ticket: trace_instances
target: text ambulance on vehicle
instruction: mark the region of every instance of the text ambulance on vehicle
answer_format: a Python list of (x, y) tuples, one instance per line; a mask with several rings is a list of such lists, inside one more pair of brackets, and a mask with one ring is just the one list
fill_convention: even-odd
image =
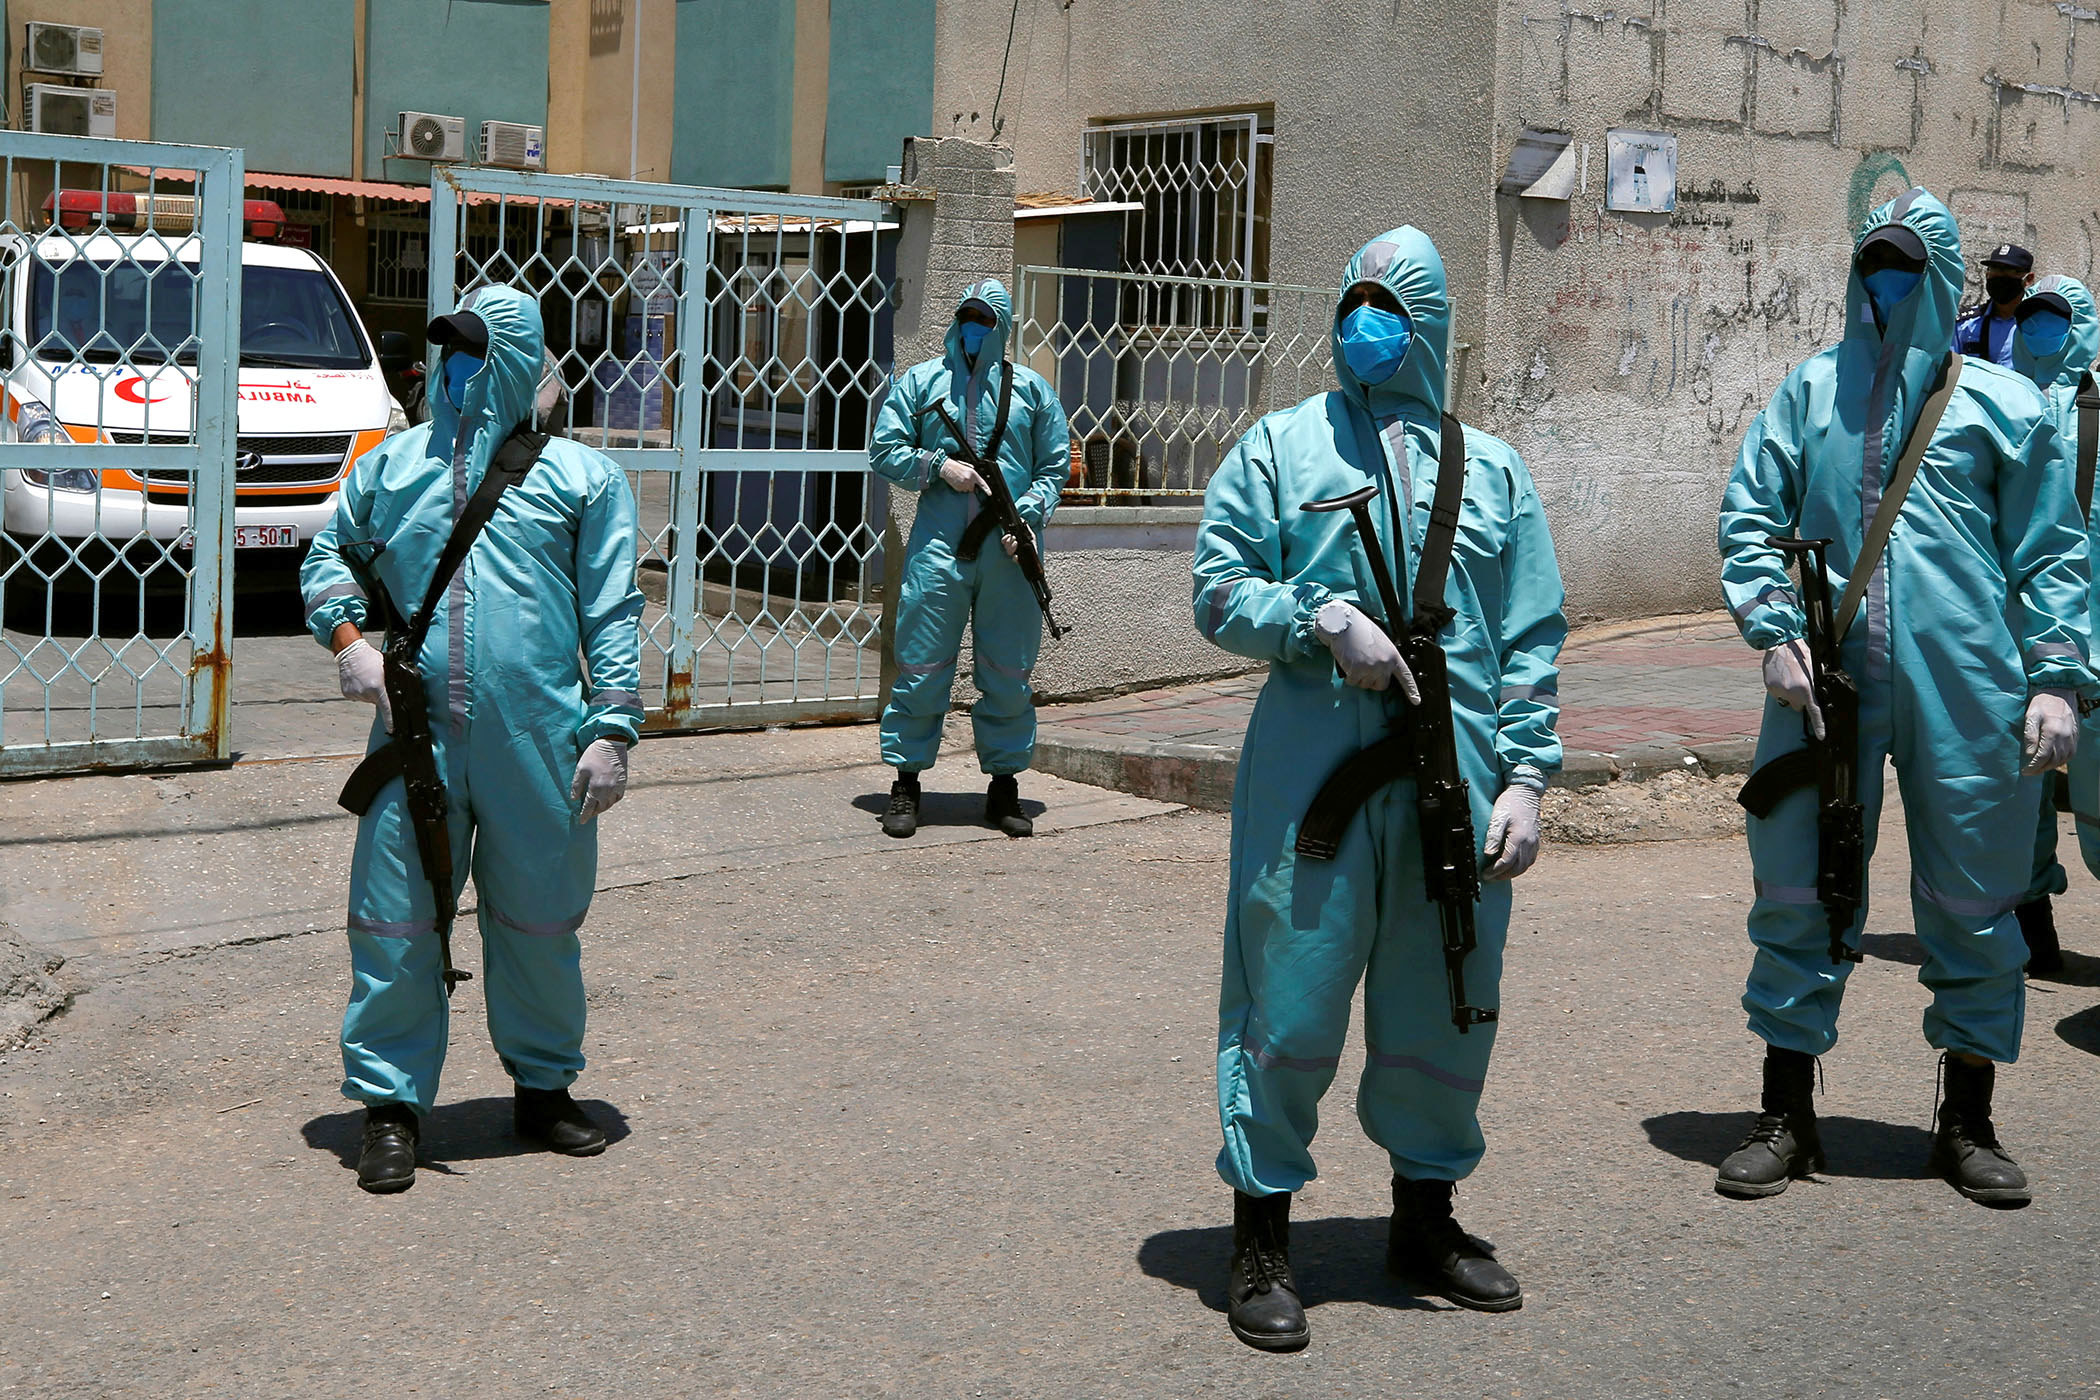
[[(0, 236), (0, 440), (178, 444), (189, 440), (197, 350), (194, 321), (199, 243), (192, 234), (194, 198), (60, 191), (45, 201), (54, 227), (43, 233)], [(354, 460), (401, 420), (369, 339), (333, 271), (307, 249), (246, 240), (239, 247), (242, 282), (233, 547), (255, 562), (276, 558), (292, 565), (334, 509), (336, 492)], [(153, 555), (190, 546), (189, 473), (175, 469), (93, 470), (70, 466), (4, 471), (4, 531), (16, 549), (65, 560), (98, 536), (111, 547)], [(272, 201), (247, 201), (243, 213), (249, 240), (279, 237), (285, 217)]]

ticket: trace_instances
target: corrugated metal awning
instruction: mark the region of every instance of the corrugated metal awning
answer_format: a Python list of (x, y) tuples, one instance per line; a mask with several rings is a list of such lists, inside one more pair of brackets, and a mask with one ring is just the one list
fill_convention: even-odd
[[(432, 198), (429, 186), (377, 181), (364, 181), (304, 175), (251, 171), (244, 176), (247, 185), (262, 188), (318, 193), (399, 202), (428, 204)], [(124, 166), (131, 173), (161, 180), (194, 181), (194, 171)], [(469, 192), (461, 196), (463, 202), (471, 204), (496, 203), (501, 196), (477, 192)]]

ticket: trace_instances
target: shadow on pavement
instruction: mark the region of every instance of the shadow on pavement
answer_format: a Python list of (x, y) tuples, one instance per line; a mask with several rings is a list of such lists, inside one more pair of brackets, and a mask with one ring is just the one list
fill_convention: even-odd
[(1860, 949), (1867, 957), (1913, 966), (1922, 966), (1926, 960), (1922, 944), (1914, 932), (1878, 934), (1868, 933), (1861, 935)]
[[(1386, 1274), (1384, 1265), (1389, 1219), (1383, 1216), (1293, 1220), (1290, 1225), (1290, 1260), (1306, 1308), (1333, 1302), (1363, 1302), (1396, 1309), (1447, 1310), (1452, 1306), (1439, 1299), (1419, 1295)], [(1226, 1282), (1232, 1251), (1232, 1230), (1229, 1224), (1210, 1228), (1164, 1231), (1145, 1239), (1136, 1257), (1145, 1274), (1196, 1293), (1207, 1308), (1222, 1314), (1226, 1309)]]
[[(919, 826), (984, 827), (985, 795), (982, 790), (963, 793), (944, 793), (922, 788)], [(889, 796), (887, 790), (856, 797), (851, 804), (857, 809), (879, 817), (887, 810)], [(1047, 809), (1044, 803), (1024, 797), (1020, 803), (1021, 811), (1032, 820), (1040, 818)]]
[[(1932, 1140), (1930, 1132), (1921, 1127), (1846, 1116), (1819, 1116), (1818, 1123), (1828, 1165), (1822, 1176), (1885, 1180), (1927, 1179), (1937, 1175), (1926, 1166)], [(1653, 1146), (1684, 1160), (1715, 1168), (1745, 1137), (1755, 1121), (1754, 1114), (1686, 1112), (1657, 1115), (1642, 1122)]]
[(2065, 949), (2062, 954), (2064, 962), (2063, 970), (2052, 973), (2030, 973), (2030, 980), (2054, 984), (2091, 987), (2100, 985), (2100, 958)]
[[(419, 1166), (443, 1172), (447, 1163), (477, 1161), (533, 1154), (547, 1150), (516, 1136), (512, 1129), (513, 1099), (493, 1096), (439, 1105), (420, 1123)], [(362, 1144), (363, 1110), (355, 1108), (315, 1117), (302, 1126), (302, 1134), (309, 1148), (334, 1153), (345, 1168), (354, 1170)], [(578, 1099), (578, 1103), (606, 1133), (609, 1145), (616, 1145), (632, 1133), (623, 1111), (600, 1099)]]
[(2057, 1036), (2070, 1046), (2094, 1055), (2100, 1055), (2100, 1004), (2061, 1019), (2056, 1026)]

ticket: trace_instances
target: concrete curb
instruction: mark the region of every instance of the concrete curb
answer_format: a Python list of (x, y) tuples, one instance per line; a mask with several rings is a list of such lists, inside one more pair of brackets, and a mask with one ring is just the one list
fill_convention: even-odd
[[(1055, 724), (1046, 724), (1037, 741), (1033, 768), (1068, 780), (1211, 811), (1230, 810), (1239, 754), (1238, 747), (1144, 741), (1119, 742), (1096, 735), (1059, 734)], [(1615, 782), (1642, 782), (1676, 772), (1710, 779), (1748, 773), (1757, 741), (1743, 737), (1684, 747), (1667, 744), (1644, 744), (1616, 753), (1570, 752), (1563, 767), (1551, 780), (1552, 787), (1578, 790)]]

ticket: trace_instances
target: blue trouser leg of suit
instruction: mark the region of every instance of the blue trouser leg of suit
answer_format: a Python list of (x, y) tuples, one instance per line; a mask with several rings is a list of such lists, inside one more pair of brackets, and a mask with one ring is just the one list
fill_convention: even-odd
[(2045, 774), (2041, 780), (2041, 802), (2030, 879), (2023, 903), (2064, 893), (2068, 887), (2068, 873), (2058, 859), (2059, 832), (2059, 814), (2056, 803), (2056, 783), (2061, 774)]
[[(1364, 982), (1367, 1063), (1358, 1087), (1358, 1119), (1401, 1176), (1461, 1180), (1477, 1166), (1485, 1148), (1476, 1113), (1496, 1036), (1493, 1022), (1459, 1033), (1450, 1016), (1438, 909), (1425, 898), (1411, 781), (1396, 782), (1372, 796), (1331, 862), (1300, 858), (1293, 850), (1298, 819), (1332, 765), (1322, 758), (1268, 772), (1261, 792), (1249, 791), (1249, 765), (1242, 763), (1235, 798), (1233, 904), (1227, 920), (1220, 1012), (1218, 1087), (1223, 1144), (1217, 1166), (1226, 1183), (1251, 1195), (1297, 1191), (1317, 1173), (1310, 1148), (1318, 1127), (1318, 1105), (1338, 1070), (1354, 988)], [(1274, 672), (1249, 727), (1246, 748), (1255, 752), (1278, 731), (1302, 734), (1317, 714), (1320, 732), (1374, 740), (1385, 729), (1374, 701), (1333, 688), (1323, 667)], [(1478, 945), (1465, 964), (1468, 999), (1476, 1006), (1496, 1006), (1513, 893), (1509, 882), (1486, 883), (1474, 912)], [(1461, 735), (1461, 759), (1471, 790), (1476, 833), (1484, 831), (1496, 779), (1483, 735)]]
[(920, 772), (935, 764), (966, 623), (973, 629), (974, 679), (981, 696), (972, 711), (973, 732), (981, 768), (992, 775), (1024, 772), (1032, 761), (1036, 722), (1029, 680), (1040, 647), (1041, 617), (1024, 577), (993, 536), (975, 561), (956, 560), (951, 547), (937, 536), (919, 542), (906, 561), (894, 641), (898, 673), (880, 723), (882, 762), (903, 772)]
[[(1862, 686), (1860, 797), (1866, 812), (1867, 855), (1871, 861), (1882, 803), (1884, 763), (1895, 760), (1911, 853), (1913, 923), (1926, 957), (1919, 979), (1934, 995), (1923, 1022), (1931, 1046), (2009, 1063), (2017, 1059), (2023, 1026), (2025, 945), (2012, 912), (2028, 883), (2033, 850), (2029, 817), (2039, 799), (2040, 780), (2017, 777), (2017, 755), (1998, 751), (2019, 742), (2015, 725), (1985, 726), (1998, 749), (1954, 740), (1918, 695), (1903, 695), (1904, 713), (1896, 717), (1889, 684)], [(1815, 895), (1817, 867), (1816, 796), (1804, 789), (1785, 798), (1767, 819), (1748, 822), (1756, 895), (1748, 924), (1755, 954), (1743, 1001), (1750, 1029), (1770, 1044), (1815, 1056), (1834, 1046), (1844, 986), (1854, 964), (1830, 961), (1828, 921)], [(1757, 763), (1802, 746), (1801, 716), (1768, 699)], [(1856, 948), (1865, 909), (1846, 935)]]
[[(575, 826), (559, 774), (573, 771), (577, 751), (572, 736), (514, 749), (515, 734), (493, 720), (469, 727), (463, 762), (452, 747), (439, 749), (446, 776), (455, 882), (474, 874), (483, 952), (482, 984), (492, 1041), (507, 1070), (526, 1088), (566, 1088), (581, 1068), (585, 1013), (578, 934), (595, 880), (596, 826)], [(416, 850), (399, 781), (387, 786), (361, 820), (352, 871), (350, 917), (353, 988), (342, 1032), (345, 1096), (368, 1103), (403, 1101), (427, 1114), (435, 1101), (449, 1036), (449, 1004), (443, 995), (433, 902)], [(455, 960), (462, 952), (455, 925)]]

